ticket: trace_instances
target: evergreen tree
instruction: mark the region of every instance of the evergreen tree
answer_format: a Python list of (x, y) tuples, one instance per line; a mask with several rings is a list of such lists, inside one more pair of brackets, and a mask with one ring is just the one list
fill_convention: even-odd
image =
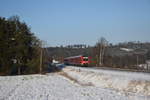
[(38, 68), (39, 59), (38, 54), (40, 46), (40, 42), (34, 35), (30, 30), (26, 23), (20, 21), (18, 16), (13, 16), (8, 19), (2, 18), (0, 18), (0, 70), (1, 74), (3, 72), (7, 74), (9, 74), (13, 72), (14, 74), (19, 73), (17, 74), (29, 73), (33, 73), (37, 72)]

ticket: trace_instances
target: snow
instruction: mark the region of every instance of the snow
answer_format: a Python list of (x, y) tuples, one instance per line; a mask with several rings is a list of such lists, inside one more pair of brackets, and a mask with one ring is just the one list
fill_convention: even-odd
[(134, 51), (133, 49), (125, 48), (121, 48), (119, 49), (125, 51), (129, 52)]
[(58, 64), (60, 62), (54, 59), (52, 61), (53, 64)]
[(75, 67), (70, 66), (65, 68), (64, 67), (63, 71), (76, 80), (83, 84), (87, 84), (88, 83), (92, 84), (97, 87), (108, 88), (115, 89), (113, 90), (119, 91), (123, 93), (132, 93), (144, 96), (150, 96), (150, 74), (146, 73), (133, 72), (115, 71), (112, 70), (96, 69), (87, 68)]
[[(144, 81), (149, 81), (149, 75), (147, 74), (140, 74), (140, 75), (137, 73), (138, 76), (130, 77), (124, 81), (123, 82), (124, 78), (128, 76), (124, 73), (123, 75), (118, 72), (113, 72), (110, 74), (107, 73), (107, 71), (99, 71), (86, 68), (79, 68), (68, 66), (63, 69), (64, 72), (51, 73), (44, 75), (38, 75), (40, 74), (32, 75), (12, 76), (1, 76), (0, 79), (0, 100), (150, 100), (150, 98), (149, 93), (146, 92), (150, 90), (148, 90), (137, 92), (139, 93), (141, 92), (142, 94), (131, 93), (126, 91), (127, 92), (121, 92), (121, 90), (119, 90), (112, 88), (115, 85), (119, 88), (120, 87), (126, 87), (122, 84), (119, 85), (121, 86), (117, 86), (119, 81), (120, 83), (127, 82), (128, 84), (128, 79), (132, 80), (133, 79), (138, 79), (141, 83), (137, 88), (141, 88), (143, 84), (142, 83)], [(79, 81), (75, 81), (71, 80), (63, 75), (59, 74), (66, 72), (69, 76)], [(110, 87), (106, 87), (108, 86), (105, 82), (112, 82), (114, 85), (110, 85)], [(91, 85), (88, 85), (87, 82), (91, 82)], [(98, 82), (102, 82), (101, 86)], [(114, 78), (111, 81), (110, 78)], [(97, 76), (102, 76), (102, 78)], [(115, 76), (117, 76), (116, 80)], [(141, 90), (143, 89), (138, 89)]]

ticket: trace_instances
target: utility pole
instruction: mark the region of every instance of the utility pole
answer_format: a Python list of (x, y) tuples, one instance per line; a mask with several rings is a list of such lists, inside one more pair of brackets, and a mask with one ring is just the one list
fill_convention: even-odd
[(139, 64), (139, 58), (137, 54), (137, 68)]
[(40, 75), (42, 71), (42, 64), (43, 60), (42, 62), (43, 58), (42, 60), (43, 56), (43, 53), (42, 48), (41, 46), (41, 50), (40, 61)]

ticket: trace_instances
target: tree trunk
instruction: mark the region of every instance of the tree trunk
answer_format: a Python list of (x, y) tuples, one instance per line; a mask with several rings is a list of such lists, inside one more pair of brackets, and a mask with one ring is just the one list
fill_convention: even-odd
[(22, 74), (21, 73), (21, 69), (19, 65), (18, 67), (18, 75)]
[(18, 75), (22, 74), (21, 73), (21, 64), (19, 59), (18, 61)]

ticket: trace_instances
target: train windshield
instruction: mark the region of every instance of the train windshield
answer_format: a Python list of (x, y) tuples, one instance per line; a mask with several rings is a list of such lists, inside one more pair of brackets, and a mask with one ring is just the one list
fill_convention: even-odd
[(88, 61), (88, 57), (83, 57), (83, 61)]

